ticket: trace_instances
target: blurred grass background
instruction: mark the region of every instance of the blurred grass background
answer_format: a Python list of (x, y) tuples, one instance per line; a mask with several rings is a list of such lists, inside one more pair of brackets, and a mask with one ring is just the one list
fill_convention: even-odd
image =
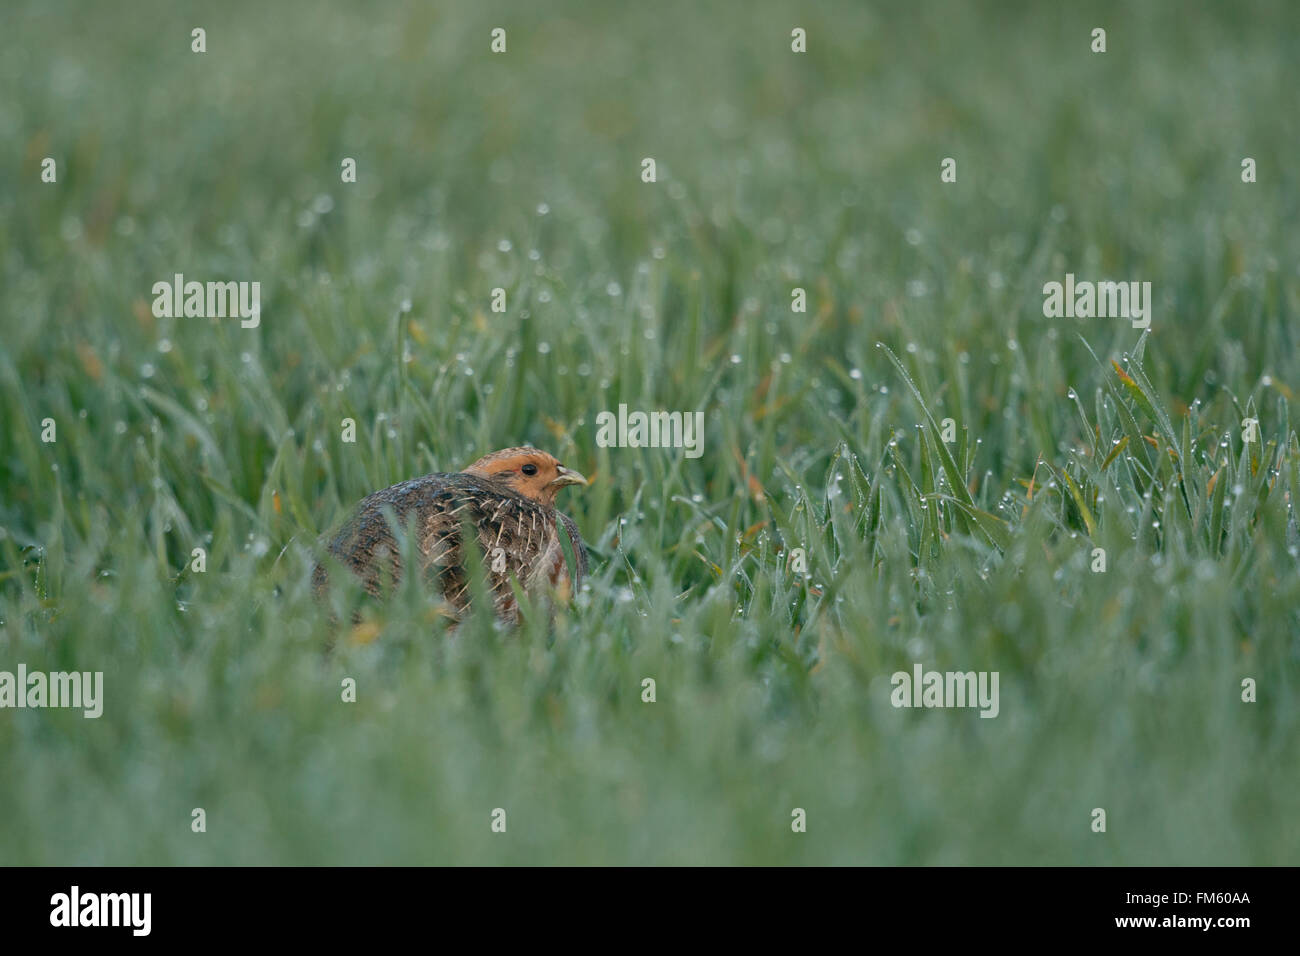
[[(1298, 376), (1297, 7), (1278, 3), (375, 4), (9, 3), (4, 14), (0, 131), (0, 670), (103, 670), (106, 701), (99, 721), (72, 711), (0, 710), (0, 863), (830, 863), (1267, 864), (1300, 862), (1300, 660), (1296, 433), (1288, 415)], [(594, 548), (595, 580), (570, 613), (504, 636), (479, 619), (448, 640), (418, 593), (367, 612), (361, 628), (337, 635), (308, 587), (315, 540), (368, 491), (528, 441), (597, 479), (561, 500)], [(1041, 286), (1065, 276), (1152, 282), (1153, 330), (1144, 339), (1123, 320), (1044, 320)], [(913, 666), (1001, 672), (1001, 713), (894, 710), (888, 676)], [(594, 447), (596, 413), (630, 408), (706, 411), (705, 455)], [(185, 278), (262, 282), (262, 325), (151, 316), (153, 282)], [(926, 416), (958, 422), (959, 442), (945, 446)], [(809, 550), (808, 579), (788, 570), (790, 547)], [(193, 547), (208, 550), (206, 574), (185, 570)], [(507, 54), (489, 53), (489, 30), (507, 29)], [(808, 289), (809, 314), (791, 314), (794, 286)], [(1260, 443), (1241, 443), (1246, 416), (1260, 419)], [(957, 158), (958, 182), (939, 183), (942, 158)], [(790, 53), (793, 27), (808, 30), (808, 54)], [(40, 183), (43, 157), (58, 160), (58, 184)], [(1259, 681), (1258, 703), (1240, 702), (1242, 678)], [(641, 158), (656, 158), (659, 182), (641, 183)], [(1244, 156), (1258, 161), (1259, 183), (1240, 182)], [(495, 286), (508, 289), (508, 313), (488, 309)], [(488, 830), (495, 807), (508, 810), (507, 835)], [(1092, 808), (1107, 809), (1108, 833), (1090, 832)], [(1107, 573), (1090, 572), (1092, 547), (1107, 549)], [(1107, 29), (1107, 53), (1089, 52), (1094, 26)], [(808, 811), (808, 833), (791, 833), (792, 808)], [(357, 160), (358, 182), (340, 183), (342, 158)], [(356, 678), (358, 702), (340, 702), (342, 678)], [(207, 834), (190, 832), (193, 807), (206, 809)], [(207, 53), (189, 52), (195, 26), (207, 30)], [(346, 417), (358, 422), (357, 445), (339, 440)], [(657, 703), (641, 702), (642, 678), (657, 680)], [(45, 417), (57, 420), (57, 443), (40, 442)]]

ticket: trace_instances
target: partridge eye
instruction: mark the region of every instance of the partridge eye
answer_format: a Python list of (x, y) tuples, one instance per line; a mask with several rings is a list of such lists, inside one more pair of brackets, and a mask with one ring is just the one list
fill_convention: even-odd
[(521, 470), (524, 475), (531, 476), (536, 475), (538, 471), (538, 467), (534, 464), (529, 463), (522, 466)]

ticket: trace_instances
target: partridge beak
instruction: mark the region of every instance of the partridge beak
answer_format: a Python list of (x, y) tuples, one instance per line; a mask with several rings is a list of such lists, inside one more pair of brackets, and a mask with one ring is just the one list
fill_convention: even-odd
[(558, 477), (552, 480), (546, 487), (559, 488), (574, 484), (587, 485), (588, 481), (583, 475), (576, 471), (562, 466), (558, 466)]

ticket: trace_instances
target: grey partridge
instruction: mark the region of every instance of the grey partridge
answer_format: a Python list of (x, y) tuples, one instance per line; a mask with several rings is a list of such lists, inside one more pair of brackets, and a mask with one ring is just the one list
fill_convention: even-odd
[[(564, 486), (588, 483), (581, 474), (562, 465), (554, 456), (532, 447), (515, 447), (492, 452), (458, 473), (436, 473), (405, 481), (366, 496), (328, 546), (328, 551), (358, 575), (369, 593), (379, 595), (386, 580), (396, 585), (403, 573), (400, 549), (384, 510), (390, 506), (400, 528), (411, 526), (423, 570), (446, 603), (447, 614), (459, 620), (469, 610), (471, 590), (463, 549), (462, 528), (475, 532), (496, 615), (508, 623), (518, 623), (519, 609), (510, 580), (516, 579), (530, 597), (552, 590), (565, 599), (579, 587), (588, 569), (587, 551), (574, 521), (554, 507), (556, 495)], [(312, 580), (319, 595), (328, 585), (325, 568), (317, 564)], [(574, 561), (572, 580), (560, 538), (561, 530), (568, 536)]]

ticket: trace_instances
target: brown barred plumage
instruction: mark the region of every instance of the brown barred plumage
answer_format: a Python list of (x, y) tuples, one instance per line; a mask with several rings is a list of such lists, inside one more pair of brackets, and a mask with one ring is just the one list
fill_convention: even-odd
[[(587, 484), (585, 477), (561, 465), (554, 457), (531, 447), (505, 449), (484, 457), (460, 473), (438, 473), (405, 481), (365, 497), (327, 549), (359, 576), (368, 592), (379, 596), (386, 580), (395, 585), (403, 573), (400, 549), (385, 511), (391, 507), (400, 528), (412, 527), (425, 576), (447, 602), (449, 614), (458, 619), (468, 611), (471, 589), (462, 552), (462, 527), (475, 530), (497, 616), (514, 624), (520, 615), (510, 581), (513, 577), (530, 596), (553, 590), (564, 600), (577, 589), (587, 571), (587, 551), (575, 523), (553, 507), (557, 491), (569, 484)], [(561, 525), (569, 538), (575, 566), (571, 582), (559, 535)], [(329, 585), (324, 567), (317, 565), (312, 579), (319, 594)]]

